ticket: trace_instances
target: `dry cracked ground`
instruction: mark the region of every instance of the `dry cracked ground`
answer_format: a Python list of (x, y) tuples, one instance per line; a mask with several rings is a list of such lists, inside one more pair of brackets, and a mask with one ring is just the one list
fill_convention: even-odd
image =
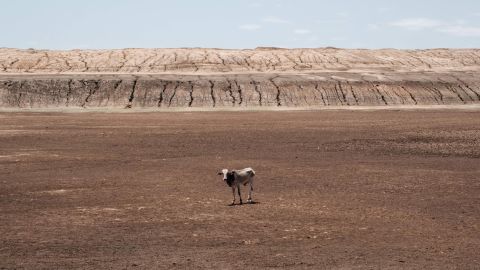
[[(0, 113), (0, 269), (343, 269), (479, 269), (480, 258), (480, 115), (478, 111), (421, 111), (380, 111), (252, 112), (208, 112), (109, 114), (105, 113)], [(257, 172), (254, 197), (258, 204), (229, 207), (231, 192), (216, 173), (223, 168), (242, 168), (251, 165)]]
[(332, 48), (306, 49), (259, 48), (251, 50), (193, 49), (147, 49), (51, 51), (7, 49), (0, 49), (0, 107), (10, 109), (33, 108), (151, 108), (163, 109), (174, 108), (299, 108), (319, 108), (345, 106), (447, 105), (480, 104), (480, 49), (392, 50), (348, 50)]

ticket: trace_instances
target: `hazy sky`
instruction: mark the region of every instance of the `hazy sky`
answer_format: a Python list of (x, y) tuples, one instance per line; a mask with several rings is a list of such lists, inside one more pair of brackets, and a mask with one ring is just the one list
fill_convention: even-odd
[(253, 48), (259, 46), (298, 47), (320, 47), (331, 46), (347, 48), (394, 48), (471, 47), (480, 48), (480, 0), (156, 0), (0, 0), (0, 47), (63, 49), (84, 48), (216, 47), (221, 48)]

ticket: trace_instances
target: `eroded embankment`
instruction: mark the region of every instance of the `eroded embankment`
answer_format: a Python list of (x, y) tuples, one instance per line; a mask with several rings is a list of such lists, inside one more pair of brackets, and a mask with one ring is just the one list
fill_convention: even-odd
[(239, 107), (276, 107), (386, 105), (427, 105), (476, 104), (480, 103), (480, 83), (475, 79), (479, 75), (462, 73), (456, 74), (419, 74), (411, 73), (397, 78), (395, 74), (384, 78), (363, 76), (356, 74), (345, 74), (341, 76), (329, 74), (289, 75), (242, 74), (193, 76), (165, 75), (148, 76), (134, 75), (81, 75), (12, 76), (0, 78), (0, 107), (5, 108), (95, 107), (116, 108), (174, 108), (202, 107), (206, 108)]
[(332, 48), (300, 49), (259, 48), (252, 50), (197, 49), (143, 49), (55, 51), (39, 50), (0, 49), (0, 108), (58, 108), (62, 107), (99, 108), (280, 108), (342, 106), (411, 105), (437, 105), (480, 104), (480, 49), (392, 50), (349, 50)]
[(192, 48), (164, 49), (129, 49), (107, 50), (75, 50), (63, 51), (30, 49), (26, 50), (0, 48), (0, 73), (42, 73), (46, 74), (91, 72), (98, 73), (208, 73), (277, 72), (312, 72), (360, 70), (421, 71), (458, 70), (478, 70), (480, 63), (480, 49), (443, 49), (421, 50), (401, 50), (389, 49), (375, 50), (324, 48), (300, 49), (264, 48), (237, 50)]

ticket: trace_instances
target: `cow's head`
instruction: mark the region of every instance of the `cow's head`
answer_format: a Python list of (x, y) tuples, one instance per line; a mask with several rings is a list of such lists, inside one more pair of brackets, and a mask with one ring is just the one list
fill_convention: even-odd
[(222, 171), (217, 174), (223, 176), (223, 181), (227, 183), (228, 186), (231, 186), (234, 180), (234, 172), (227, 169), (223, 169)]

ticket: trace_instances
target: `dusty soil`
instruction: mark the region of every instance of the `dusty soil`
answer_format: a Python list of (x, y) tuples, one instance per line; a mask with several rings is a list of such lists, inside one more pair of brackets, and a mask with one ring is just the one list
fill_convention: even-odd
[[(270, 268), (322, 269), (478, 269), (480, 262), (480, 111), (364, 111), (147, 113), (125, 114), (89, 113), (0, 113), (0, 269), (108, 269), (193, 268), (197, 269)], [(257, 173), (254, 197), (258, 204), (228, 207), (232, 194), (216, 173), (221, 168), (241, 168), (252, 166)]]

